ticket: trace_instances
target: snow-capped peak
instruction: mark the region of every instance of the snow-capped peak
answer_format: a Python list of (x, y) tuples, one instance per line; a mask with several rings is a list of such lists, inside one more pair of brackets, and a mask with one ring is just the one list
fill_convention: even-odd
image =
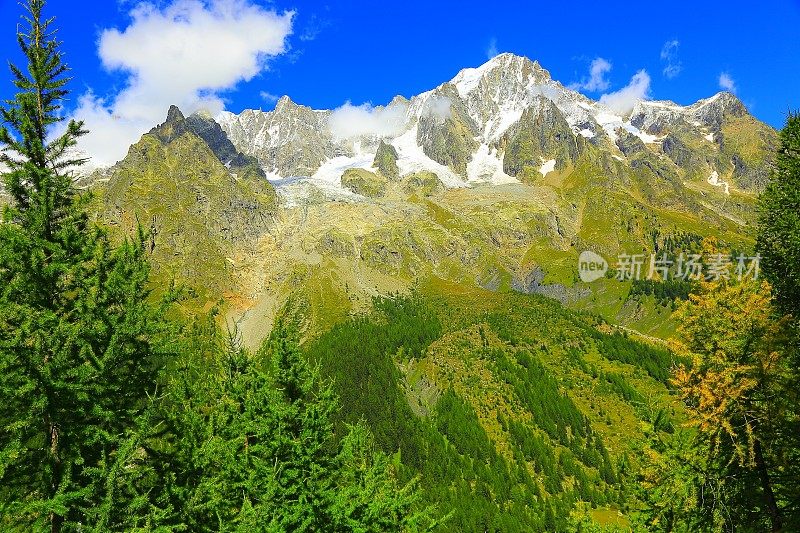
[[(312, 109), (295, 103), (287, 96), (280, 98), (273, 112), (247, 110), (238, 115), (223, 111), (217, 119), (239, 150), (260, 160), (267, 174), (273, 177), (324, 181), (330, 187), (336, 187), (335, 174), (349, 165), (363, 168), (374, 154), (379, 139), (396, 147), (401, 173), (422, 170), (434, 171), (446, 185), (453, 187), (483, 182), (502, 183), (515, 180), (503, 170), (504, 148), (517, 131), (523, 116), (537, 117), (543, 128), (560, 128), (562, 136), (564, 120), (577, 142), (588, 142), (609, 149), (614, 157), (621, 157), (615, 144), (623, 130), (647, 143), (658, 143), (678, 124), (694, 128), (712, 143), (716, 137), (712, 134), (727, 114), (747, 113), (737, 97), (723, 92), (685, 107), (671, 101), (639, 101), (629, 114), (621, 115), (605, 105), (559, 83), (535, 60), (505, 52), (477, 67), (463, 69), (451, 80), (411, 98), (395, 97), (387, 107), (399, 112), (390, 115), (401, 122), (396, 128), (378, 128), (374, 122), (383, 120), (386, 108), (366, 106), (350, 118), (355, 121), (365, 119), (376, 133), (344, 138), (331, 134), (332, 118), (337, 112)], [(472, 153), (460, 154), (458, 165), (440, 152), (442, 143), (436, 137), (455, 139)], [(544, 153), (541, 174), (548, 175), (553, 158)], [(355, 139), (363, 141), (358, 150), (354, 148)], [(354, 128), (358, 131), (373, 131), (369, 128)]]
[(509, 53), (504, 53), (496, 56), (477, 68), (467, 68), (460, 71), (450, 83), (456, 86), (459, 94), (462, 98), (466, 98), (480, 84), (481, 80), (489, 78), (499, 83), (514, 81), (519, 84), (525, 85), (531, 78), (535, 78), (538, 84), (550, 79), (550, 74), (540, 66), (538, 62), (523, 56), (519, 56)]

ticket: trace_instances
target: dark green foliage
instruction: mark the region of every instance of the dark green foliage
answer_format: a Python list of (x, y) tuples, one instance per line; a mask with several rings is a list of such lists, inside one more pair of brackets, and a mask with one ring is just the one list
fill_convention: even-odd
[(435, 312), (434, 308), (420, 297), (414, 296), (398, 296), (391, 298), (379, 298), (374, 300), (373, 305), (385, 321), (381, 328), (381, 335), (382, 341), (387, 349), (394, 349), (403, 348), (402, 358), (417, 358), (423, 355), (430, 343), (440, 337), (442, 333), (442, 326)]
[(627, 298), (634, 298), (640, 295), (653, 295), (657, 303), (663, 306), (670, 306), (674, 308), (675, 300), (688, 300), (689, 295), (694, 289), (694, 283), (679, 279), (658, 280), (634, 279)]
[(69, 79), (65, 75), (68, 70), (51, 26), (52, 20), (42, 18), (44, 0), (29, 0), (25, 6), (28, 12), (24, 18), (27, 28), (17, 34), (18, 42), (27, 61), (27, 71), (9, 63), (18, 92), (13, 100), (7, 101), (0, 109), (3, 124), (0, 128), (0, 161), (10, 168), (2, 177), (7, 192), (12, 196), (16, 208), (13, 217), (17, 222), (45, 238), (52, 238), (61, 220), (68, 217), (74, 196), (70, 170), (84, 161), (69, 157), (68, 150), (75, 146), (78, 138), (85, 133), (82, 122), (69, 121), (62, 135), (48, 143), (49, 131), (63, 120), (62, 102), (67, 93), (65, 87)]
[(644, 531), (669, 532), (756, 531), (766, 531), (770, 528), (765, 523), (753, 528), (753, 517), (758, 514), (758, 506), (753, 503), (758, 480), (750, 473), (736, 465), (712, 459), (705, 452), (707, 445), (696, 431), (682, 429), (670, 434), (653, 432), (646, 436), (650, 461), (636, 478), (635, 490), (642, 504), (634, 517), (634, 523)]
[(481, 426), (472, 408), (468, 405), (451, 389), (444, 393), (437, 403), (436, 410), (436, 419), (439, 431), (446, 436), (449, 442), (455, 446), (459, 453), (468, 457), (479, 463), (485, 463), (499, 460), (493, 445)]
[(692, 253), (702, 253), (702, 246), (703, 236), (694, 233), (680, 232), (663, 235), (659, 231), (654, 231), (652, 241), (654, 251), (659, 258), (664, 252), (669, 256), (673, 256), (682, 252), (687, 254)]
[(279, 322), (265, 347), (254, 357), (239, 347), (235, 338), (223, 345), (212, 322), (197, 324), (182, 343), (175, 328), (164, 320), (164, 306), (153, 306), (148, 288), (149, 271), (141, 229), (136, 239), (113, 248), (105, 231), (90, 224), (67, 170), (79, 161), (63, 157), (82, 132), (80, 123), (70, 123), (64, 135), (48, 145), (48, 131), (58, 120), (65, 79), (58, 46), (41, 15), (43, 1), (28, 1), (30, 31), (19, 38), (29, 63), (30, 78), (12, 66), (20, 94), (3, 109), (3, 120), (15, 131), (0, 130), (3, 161), (11, 170), (2, 176), (13, 201), (0, 222), (0, 401), (5, 406), (0, 419), (0, 522), (2, 530), (101, 531), (121, 530), (262, 531), (423, 531), (436, 526), (428, 508), (419, 506), (414, 480), (398, 485), (395, 473), (400, 466), (378, 451), (364, 426), (349, 426), (341, 440), (334, 439), (333, 416), (339, 405), (331, 388), (318, 380), (318, 372), (300, 356), (294, 331)]
[(557, 494), (563, 490), (563, 481), (562, 474), (559, 470), (555, 450), (546, 437), (534, 431), (529, 427), (513, 420), (508, 427), (516, 443), (522, 452), (525, 460), (532, 463), (537, 474), (542, 476), (545, 490), (551, 494)]
[(4, 407), (0, 420), (0, 507), (4, 522), (23, 528), (60, 530), (79, 527), (103, 530), (112, 527), (118, 517), (148, 504), (140, 489), (140, 481), (151, 474), (145, 466), (139, 468), (139, 433), (147, 426), (151, 395), (156, 392), (157, 370), (170, 348), (162, 334), (161, 309), (148, 305), (148, 265), (144, 255), (143, 236), (113, 249), (105, 232), (91, 225), (73, 188), (70, 168), (81, 162), (65, 155), (83, 132), (81, 123), (69, 122), (63, 135), (47, 143), (48, 133), (61, 119), (66, 69), (49, 21), (42, 18), (43, 1), (29, 0), (26, 33), (19, 33), (19, 42), (28, 62), (28, 74), (11, 66), (19, 93), (1, 109), (5, 125), (0, 131), (1, 160), (11, 169), (2, 177), (13, 200), (0, 221), (0, 400)]
[(606, 382), (610, 384), (611, 388), (627, 402), (640, 404), (643, 402), (643, 398), (639, 392), (626, 381), (624, 377), (612, 372), (605, 372), (600, 374), (600, 375)]
[(606, 358), (639, 367), (646, 371), (653, 378), (663, 383), (667, 383), (670, 378), (670, 373), (675, 361), (674, 356), (667, 350), (630, 339), (625, 335), (618, 333), (611, 335), (606, 335), (595, 332), (594, 336), (598, 342), (598, 347), (602, 355)]
[(307, 364), (299, 352), (295, 329), (280, 321), (257, 355), (248, 354), (233, 338), (223, 344), (218, 337), (198, 337), (190, 348), (200, 350), (187, 356), (182, 371), (174, 374), (164, 409), (165, 423), (169, 430), (158, 442), (161, 450), (153, 453), (171, 463), (162, 467), (172, 475), (161, 489), (170, 495), (170, 527), (185, 527), (192, 531), (343, 531), (426, 530), (435, 524), (428, 510), (418, 506), (414, 480), (400, 487), (395, 478), (396, 465), (375, 448), (371, 434), (361, 425), (349, 426), (340, 442), (333, 437), (333, 418), (339, 404), (331, 387), (320, 381), (318, 371)]
[(552, 438), (569, 447), (572, 441), (571, 435), (585, 438), (591, 430), (589, 422), (566, 395), (562, 393), (556, 381), (540, 362), (534, 358), (527, 351), (519, 350), (516, 354), (517, 364), (513, 364), (503, 353), (495, 353), (498, 370), (512, 386), (517, 396), (531, 414), (534, 421)]
[[(9, 223), (0, 227), (0, 281), (5, 289), (0, 296), (0, 393), (8, 414), (3, 416), (2, 449), (3, 484), (9, 492), (6, 512), (18, 517), (29, 514), (38, 522), (53, 513), (52, 521), (101, 523), (113, 517), (97, 514), (121, 511), (116, 493), (108, 492), (107, 482), (130, 438), (135, 438), (156, 387), (157, 365), (166, 357), (160, 312), (147, 303), (147, 266), (140, 241), (112, 250), (102, 232), (57, 232), (57, 236), (67, 234), (80, 247), (70, 250), (51, 245), (51, 261), (43, 261), (41, 242), (24, 238), (24, 233)], [(113, 501), (115, 508), (100, 509), (102, 501)]]
[(414, 416), (402, 392), (397, 385), (401, 375), (392, 361), (395, 355), (402, 359), (417, 357), (441, 334), (441, 326), (435, 316), (420, 299), (412, 297), (397, 297), (392, 299), (376, 300), (375, 305), (379, 311), (380, 323), (363, 316), (336, 326), (306, 347), (309, 358), (319, 364), (323, 375), (334, 381), (334, 387), (344, 406), (342, 420), (353, 425), (363, 418), (373, 432), (380, 447), (391, 454), (401, 448), (405, 462), (416, 465), (418, 443), (413, 421)]
[[(71, 168), (81, 162), (67, 155), (83, 131), (81, 123), (69, 122), (62, 137), (46, 141), (60, 117), (66, 70), (47, 21), (41, 19), (42, 0), (28, 0), (30, 30), (19, 36), (30, 74), (11, 66), (20, 93), (2, 109), (0, 137), (5, 187), (14, 201), (0, 222), (0, 476), (0, 530), (152, 531), (594, 531), (583, 513), (591, 507), (625, 505), (640, 511), (638, 525), (654, 530), (710, 530), (710, 524), (752, 524), (757, 531), (768, 525), (748, 492), (759, 483), (752, 470), (703, 455), (693, 433), (675, 431), (662, 403), (647, 404), (653, 391), (668, 382), (674, 358), (671, 352), (606, 331), (599, 319), (570, 312), (546, 299), (516, 295), (410, 296), (375, 300), (372, 314), (350, 318), (299, 348), (296, 329), (282, 319), (257, 354), (244, 350), (236, 336), (220, 337), (213, 316), (178, 335), (148, 291), (149, 270), (142, 235), (115, 248), (106, 233), (91, 224), (72, 185)], [(775, 178), (762, 199), (761, 253), (772, 260), (765, 267), (786, 311), (797, 313), (798, 160), (800, 121), (790, 116)], [(433, 117), (422, 118), (418, 137), (428, 155), (462, 173), (474, 145), (474, 127), (461, 109), (443, 122)], [(788, 529), (797, 527), (797, 426), (788, 423), (774, 428), (768, 452)], [(606, 399), (635, 411), (632, 438), (641, 425), (647, 439), (640, 449), (660, 464), (631, 477), (641, 460), (628, 461), (629, 444), (610, 438), (585, 404)], [(199, 116), (185, 120), (175, 107), (166, 126), (154, 133), (168, 140), (193, 131), (244, 176), (264, 178), (252, 159), (238, 154), (217, 125)], [(576, 159), (583, 145), (565, 146), (561, 129), (548, 139), (529, 127), (505, 143), (517, 173), (537, 173), (541, 145), (560, 147), (559, 168)], [(651, 295), (663, 305), (688, 296), (688, 282), (634, 282), (629, 296)], [(649, 233), (657, 252), (698, 247), (697, 235), (660, 235)], [(382, 142), (375, 163), (385, 177), (397, 179), (396, 151)], [(463, 368), (469, 378), (442, 377), (453, 367)], [(432, 504), (449, 514), (446, 520), (435, 519)], [(648, 491), (630, 490), (635, 480)], [(553, 125), (541, 116), (534, 125)], [(791, 397), (780, 408), (794, 409)]]
[(771, 179), (760, 199), (759, 233), (756, 248), (763, 258), (762, 265), (763, 272), (774, 288), (775, 297), (782, 311), (800, 318), (800, 115), (794, 114), (788, 117), (786, 124), (780, 135), (781, 145), (776, 158), (775, 169)]
[[(590, 347), (602, 334), (548, 300), (521, 295), (532, 305), (514, 308), (514, 312), (484, 314), (452, 308), (437, 298), (417, 295), (376, 300), (374, 314), (352, 318), (309, 342), (304, 349), (311, 359), (319, 362), (322, 374), (332, 379), (342, 401), (340, 433), (345, 433), (346, 424), (364, 420), (385, 453), (397, 453), (403, 459), (405, 479), (419, 474), (424, 500), (453, 513), (442, 530), (463, 531), (515, 531), (566, 530), (569, 513), (580, 500), (596, 506), (625, 501), (616, 466), (602, 439), (541, 360), (545, 343), (528, 337), (530, 330), (520, 325), (543, 319), (550, 331), (546, 344), (567, 342), (569, 328)], [(510, 437), (512, 458), (502, 456), (481, 424), (473, 407), (450, 387), (442, 391), (433, 410), (426, 418), (414, 415), (402, 388), (403, 376), (397, 365), (424, 358), (429, 345), (454, 328), (464, 328), (476, 323), (490, 324), (492, 332), (516, 348), (481, 347), (480, 358), (491, 363), (492, 372), (511, 387), (514, 399), (530, 416), (530, 422), (501, 418), (501, 424)], [(619, 375), (606, 382), (613, 394), (627, 395), (635, 402), (636, 391)], [(568, 350), (570, 361), (589, 372), (578, 345)], [(638, 344), (621, 336), (618, 343), (636, 355)], [(485, 345), (490, 331), (481, 326)]]
[(428, 345), (441, 335), (441, 326), (432, 308), (421, 298), (413, 296), (375, 301), (378, 311), (374, 317), (358, 317), (337, 326), (306, 347), (309, 358), (319, 362), (323, 374), (333, 379), (335, 389), (342, 399), (341, 425), (364, 420), (385, 453), (398, 453), (407, 467), (406, 478), (420, 475), (425, 500), (454, 515), (444, 525), (445, 530), (466, 531), (488, 528), (493, 531), (529, 531), (539, 518), (529, 504), (506, 511), (497, 503), (512, 499), (513, 488), (524, 475), (516, 468), (512, 470), (497, 453), (478, 422), (472, 409), (453, 393), (447, 393), (437, 402), (435, 420), (421, 419), (413, 414), (399, 385), (401, 377), (392, 356), (405, 360), (423, 355)]
[(788, 529), (800, 528), (800, 485), (796, 481), (800, 475), (800, 422), (798, 415), (800, 400), (797, 395), (797, 384), (800, 379), (800, 306), (800, 114), (790, 114), (780, 135), (780, 145), (771, 179), (761, 196), (759, 206), (759, 229), (756, 248), (762, 257), (761, 267), (765, 276), (772, 286), (776, 306), (778, 311), (792, 316), (794, 327), (787, 351), (792, 369), (788, 394), (781, 394), (781, 399), (791, 406), (786, 417), (775, 428), (775, 433), (765, 445), (767, 455), (773, 450), (783, 450), (776, 459), (778, 475), (773, 474), (776, 488)]

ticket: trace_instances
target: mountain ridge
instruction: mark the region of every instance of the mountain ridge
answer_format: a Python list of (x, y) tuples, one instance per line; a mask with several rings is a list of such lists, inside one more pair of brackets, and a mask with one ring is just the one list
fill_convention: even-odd
[[(437, 173), (447, 186), (469, 186), (482, 183), (497, 184), (518, 181), (518, 176), (505, 172), (513, 164), (505, 160), (504, 146), (511, 130), (520, 128), (523, 115), (547, 101), (557, 110), (556, 116), (542, 126), (545, 133), (563, 118), (575, 143), (589, 142), (622, 159), (628, 156), (615, 144), (624, 131), (634, 135), (656, 152), (663, 153), (662, 146), (668, 135), (677, 131), (691, 138), (701, 151), (725, 151), (722, 129), (732, 119), (747, 121), (758, 129), (762, 144), (771, 145), (775, 142), (774, 131), (750, 115), (740, 100), (730, 93), (721, 92), (687, 106), (668, 101), (641, 100), (635, 103), (628, 113), (617, 113), (609, 107), (559, 83), (536, 61), (511, 54), (501, 54), (479, 67), (463, 69), (452, 79), (411, 98), (395, 97), (389, 104), (367, 110), (373, 118), (403, 116), (395, 128), (338, 138), (331, 132), (331, 122), (339, 111), (314, 109), (294, 103), (287, 95), (281, 98), (273, 111), (246, 110), (239, 114), (224, 112), (215, 118), (239, 150), (257, 158), (267, 174), (275, 182), (289, 178), (295, 183), (302, 181), (333, 191), (340, 187), (339, 178), (348, 167), (368, 169), (367, 160), (374, 156), (380, 141), (390, 144), (399, 152), (398, 164), (402, 173), (428, 171)], [(705, 164), (705, 180), (716, 172), (720, 182), (745, 190), (760, 190), (766, 180), (764, 175), (753, 175), (753, 166), (737, 153), (725, 153), (726, 159)], [(566, 165), (559, 158), (548, 155), (536, 166), (547, 175), (551, 159), (560, 170)]]

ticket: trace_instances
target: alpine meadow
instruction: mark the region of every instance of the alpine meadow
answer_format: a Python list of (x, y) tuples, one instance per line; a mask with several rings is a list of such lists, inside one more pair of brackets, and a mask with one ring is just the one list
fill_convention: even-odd
[[(10, 67), (0, 120), (0, 530), (67, 532), (732, 532), (800, 532), (800, 115), (786, 110), (781, 131), (756, 117), (753, 102), (724, 70), (719, 92), (686, 105), (650, 97), (697, 64), (676, 38), (663, 45), (661, 86), (641, 69), (624, 88), (611, 92), (611, 61), (592, 59), (588, 78), (563, 85), (537, 61), (490, 46), (485, 63), (426, 85), (433, 64), (413, 74), (421, 90), (382, 104), (316, 109), (261, 89), (311, 62), (319, 32), (336, 32), (337, 47), (385, 47), (386, 63), (371, 66), (376, 82), (391, 83), (389, 44), (365, 42), (330, 13), (309, 5), (264, 8), (257, 0), (186, 0), (84, 8), (42, 0), (25, 0), (13, 7), (16, 48), (3, 54)], [(105, 68), (116, 97), (77, 92), (94, 73), (69, 69), (67, 59), (82, 69)], [(230, 111), (236, 88), (253, 86), (270, 108)], [(104, 15), (128, 10), (127, 28), (98, 31)], [(320, 94), (342, 88), (321, 76), (302, 83)], [(364, 20), (400, 32), (369, 5)], [(102, 59), (83, 57), (88, 40)]]

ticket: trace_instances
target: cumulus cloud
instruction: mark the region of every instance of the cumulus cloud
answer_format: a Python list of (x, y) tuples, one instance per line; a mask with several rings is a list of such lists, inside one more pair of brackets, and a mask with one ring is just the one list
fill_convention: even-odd
[(125, 29), (106, 29), (101, 32), (98, 51), (103, 67), (110, 71), (119, 71), (127, 75), (126, 85), (118, 94), (105, 98), (89, 91), (80, 98), (74, 117), (85, 121), (91, 133), (84, 138), (79, 147), (88, 154), (96, 165), (112, 164), (123, 157), (129, 145), (165, 117), (169, 105), (176, 104), (187, 114), (202, 109), (214, 114), (225, 108), (221, 93), (251, 79), (266, 68), (266, 60), (287, 51), (286, 39), (292, 31), (293, 12), (279, 13), (265, 9), (247, 0), (176, 0), (162, 8), (152, 3), (141, 3), (130, 12), (131, 22)]
[(385, 137), (397, 135), (403, 132), (408, 105), (404, 103), (398, 102), (385, 107), (374, 107), (368, 103), (356, 106), (347, 101), (344, 105), (334, 110), (328, 120), (328, 125), (333, 136), (338, 139), (344, 139), (363, 136)]
[(726, 72), (722, 72), (719, 77), (718, 84), (719, 82), (719, 87), (723, 90), (735, 93), (737, 89), (734, 79)]
[(669, 79), (672, 79), (679, 75), (682, 70), (682, 64), (678, 57), (678, 50), (680, 43), (678, 40), (669, 40), (663, 46), (660, 55), (661, 60), (665, 65), (662, 72), (665, 77)]
[(645, 70), (640, 70), (631, 79), (628, 85), (617, 91), (601, 95), (600, 102), (619, 114), (624, 115), (630, 112), (636, 103), (649, 98), (650, 86), (650, 77)]
[(577, 82), (570, 84), (569, 88), (573, 90), (602, 91), (608, 89), (609, 83), (605, 76), (612, 68), (612, 64), (602, 57), (598, 57), (591, 62), (589, 72), (589, 77)]
[(497, 43), (497, 38), (491, 38), (488, 46), (486, 52), (487, 59), (492, 59), (499, 54)]
[(445, 96), (435, 95), (428, 98), (423, 107), (422, 113), (423, 115), (432, 116), (443, 122), (451, 116), (451, 111), (452, 103), (451, 99)]

